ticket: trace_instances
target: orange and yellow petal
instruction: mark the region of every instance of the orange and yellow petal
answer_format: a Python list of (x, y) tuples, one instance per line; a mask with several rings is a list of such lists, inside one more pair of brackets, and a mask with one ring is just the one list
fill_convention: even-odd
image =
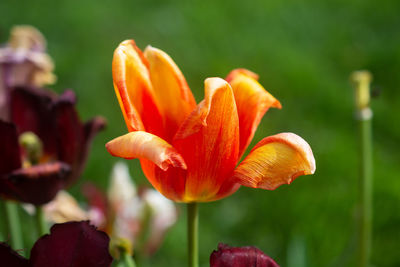
[(283, 184), (289, 184), (300, 175), (306, 175), (313, 174), (316, 168), (315, 161), (312, 151), (308, 143), (303, 139), (297, 135), (292, 133), (283, 133), (268, 137), (260, 141), (234, 171), (234, 179), (243, 186), (273, 190)]
[(167, 133), (167, 140), (171, 140), (181, 124), (194, 109), (196, 107), (196, 103), (192, 93), (182, 73), (170, 56), (161, 50), (150, 46), (149, 46), (144, 50), (144, 55), (148, 62), (149, 66), (150, 77), (153, 87), (154, 93), (163, 116)]
[(131, 159), (136, 158), (149, 160), (165, 171), (171, 166), (186, 169), (186, 165), (185, 162), (179, 153), (169, 144), (158, 136), (142, 131), (135, 131), (113, 139), (106, 144), (106, 148), (111, 155), (127, 159)]
[(142, 53), (133, 40), (126, 40), (119, 45), (115, 51), (112, 64), (113, 81), (116, 94), (129, 130), (145, 130), (151, 133), (161, 136), (163, 135), (163, 121), (155, 99), (147, 63)]
[(232, 193), (232, 186), (226, 185), (223, 187), (228, 191), (221, 191), (221, 186), (230, 178), (238, 159), (239, 143), (239, 124), (235, 102), (232, 90), (230, 86), (225, 80), (218, 78), (208, 78), (205, 82), (205, 98), (189, 116), (178, 131), (174, 138), (173, 145), (186, 161), (187, 169), (185, 195), (183, 199), (184, 202), (200, 201), (210, 201), (216, 198), (218, 194), (221, 198), (226, 195)]
[(281, 108), (280, 102), (264, 89), (257, 81), (258, 75), (246, 69), (235, 69), (226, 78), (232, 87), (234, 94), (238, 111), (240, 132), (240, 144), (239, 155), (242, 155), (250, 143), (263, 116), (270, 107)]

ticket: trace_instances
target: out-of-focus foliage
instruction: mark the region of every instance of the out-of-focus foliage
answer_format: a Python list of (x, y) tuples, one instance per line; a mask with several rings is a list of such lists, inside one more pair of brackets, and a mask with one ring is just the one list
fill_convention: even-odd
[[(2, 0), (0, 4), (0, 42), (6, 42), (12, 24), (30, 24), (36, 26), (47, 37), (49, 53), (55, 61), (58, 81), (54, 88), (59, 92), (66, 88), (76, 89), (79, 98), (78, 109), (84, 120), (100, 113), (108, 119), (108, 128), (97, 137), (82, 181), (91, 180), (105, 187), (114, 160), (103, 147), (107, 140), (127, 132), (112, 88), (111, 65), (113, 51), (123, 39), (134, 38), (142, 49), (148, 44), (162, 49), (171, 55), (183, 72), (198, 101), (202, 99), (204, 78), (211, 76), (224, 77), (232, 68), (245, 67), (259, 73), (261, 82), (283, 105), (283, 110), (270, 110), (264, 118), (255, 136), (253, 144), (265, 136), (284, 131), (296, 132), (308, 141), (313, 149), (317, 164), (316, 175), (302, 177), (289, 186), (283, 186), (273, 192), (243, 188), (231, 197), (218, 202), (201, 205), (200, 232), (200, 258), (203, 266), (208, 266), (208, 256), (220, 241), (235, 246), (253, 245), (259, 247), (283, 266), (300, 259), (308, 266), (349, 266), (353, 264), (357, 191), (357, 144), (353, 114), (352, 92), (348, 80), (351, 71), (366, 68), (374, 74), (374, 88), (382, 92), (380, 97), (373, 101), (374, 158), (375, 162), (373, 263), (380, 266), (400, 266), (400, 255), (398, 251), (400, 216), (398, 209), (400, 202), (399, 156), (400, 140), (400, 89), (400, 37), (399, 0), (367, 1), (316, 1), (213, 1), (209, 0), (172, 2), (149, 0), (144, 1), (110, 0), (52, 1), (48, 0), (28, 1)], [(182, 216), (176, 226), (168, 233), (163, 248), (148, 262), (143, 262), (142, 266), (184, 266), (186, 259), (185, 208), (181, 206)], [(136, 161), (130, 161), (130, 167), (137, 183), (147, 183)], [(79, 184), (72, 189), (72, 193), (79, 198)]]

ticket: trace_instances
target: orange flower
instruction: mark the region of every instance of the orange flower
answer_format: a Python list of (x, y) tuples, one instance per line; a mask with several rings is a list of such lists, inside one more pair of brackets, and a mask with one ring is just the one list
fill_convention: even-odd
[(272, 190), (283, 184), (288, 184), (301, 175), (313, 174), (315, 170), (315, 161), (310, 147), (302, 138), (292, 133), (283, 133), (265, 138), (258, 143), (244, 160), (237, 166), (239, 160), (252, 139), (264, 113), (271, 107), (281, 108), (280, 103), (257, 82), (257, 75), (247, 70), (237, 69), (231, 72), (225, 80), (220, 78), (209, 78), (205, 80), (205, 98), (197, 105), (182, 73), (173, 61), (165, 52), (148, 45), (143, 54), (132, 39), (121, 43), (115, 51), (112, 66), (114, 87), (129, 133), (114, 139), (105, 145), (111, 155), (128, 159), (139, 158), (144, 172), (151, 184), (166, 197), (179, 202), (206, 202), (223, 198), (235, 192), (241, 185)]

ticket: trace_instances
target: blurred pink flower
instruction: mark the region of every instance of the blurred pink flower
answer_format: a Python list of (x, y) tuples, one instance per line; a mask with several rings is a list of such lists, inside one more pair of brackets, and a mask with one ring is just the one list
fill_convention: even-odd
[(41, 87), (45, 85), (52, 84), (56, 81), (56, 77), (53, 72), (54, 68), (54, 64), (52, 59), (46, 52), (46, 41), (43, 35), (34, 27), (27, 25), (14, 26), (11, 30), (10, 36), (7, 44), (0, 48), (0, 119), (7, 120), (9, 115), (5, 107), (9, 99), (9, 94), (12, 88), (20, 86), (37, 87)]

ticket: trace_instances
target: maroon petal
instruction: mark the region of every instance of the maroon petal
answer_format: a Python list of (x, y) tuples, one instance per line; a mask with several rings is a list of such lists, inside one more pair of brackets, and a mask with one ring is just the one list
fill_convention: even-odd
[(58, 159), (71, 165), (72, 172), (70, 176), (67, 180), (67, 186), (72, 184), (80, 176), (87, 158), (88, 153), (92, 138), (95, 136), (98, 131), (104, 128), (106, 120), (100, 117), (96, 117), (90, 121), (83, 125), (74, 107), (76, 101), (76, 97), (72, 90), (66, 90), (55, 103), (54, 108), (56, 130), (58, 137)]
[(16, 128), (12, 123), (5, 122), (0, 120), (0, 148), (1, 146), (0, 153), (0, 180), (3, 175), (13, 170), (20, 168), (21, 164), (20, 153)]
[(108, 248), (109, 244), (109, 237), (103, 232), (97, 230), (86, 221), (82, 222), (70, 222), (62, 224), (55, 224), (50, 231), (50, 235), (46, 235), (40, 238), (35, 244), (31, 251), (31, 256), (30, 261), (33, 267), (41, 267), (45, 266), (50, 267), (68, 267), (72, 266), (77, 267), (106, 267), (111, 265), (112, 261)]
[(72, 169), (75, 169), (76, 160), (78, 155), (81, 151), (81, 145), (83, 141), (84, 137), (84, 133), (83, 126), (80, 121), (77, 113), (74, 107), (76, 99), (75, 95), (72, 91), (68, 90), (55, 102), (54, 106), (55, 126), (57, 135), (58, 159), (71, 165)]
[(106, 125), (106, 121), (103, 117), (98, 116), (85, 123), (83, 130), (84, 132), (84, 136), (83, 141), (80, 145), (80, 150), (78, 156), (75, 160), (76, 161), (74, 173), (73, 173), (71, 178), (67, 182), (67, 186), (71, 185), (81, 174), (84, 168), (90, 149), (92, 143), (92, 139), (96, 136), (97, 133), (103, 129)]
[(225, 244), (219, 243), (217, 252), (214, 250), (210, 257), (210, 267), (280, 267), (277, 263), (257, 248), (248, 246), (246, 247), (231, 247)]
[(14, 267), (29, 267), (30, 265), (28, 260), (23, 257), (13, 250), (11, 248), (8, 244), (1, 242), (0, 243), (0, 262), (1, 266)]
[(51, 111), (52, 103), (56, 96), (50, 91), (43, 89), (26, 88), (19, 87), (11, 91), (11, 114), (12, 120), (17, 127), (18, 133), (19, 134), (29, 131), (33, 132), (42, 140), (44, 147), (45, 154), (56, 155), (56, 136), (54, 130), (54, 125), (53, 112)]
[(70, 172), (70, 168), (67, 164), (60, 162), (55, 162), (51, 163), (41, 164), (26, 168), (16, 170), (5, 176), (4, 178), (0, 179), (0, 188), (3, 188), (2, 191), (7, 197), (15, 199), (19, 201), (39, 205), (45, 204), (53, 199), (59, 190), (63, 188), (65, 184), (65, 179)]

